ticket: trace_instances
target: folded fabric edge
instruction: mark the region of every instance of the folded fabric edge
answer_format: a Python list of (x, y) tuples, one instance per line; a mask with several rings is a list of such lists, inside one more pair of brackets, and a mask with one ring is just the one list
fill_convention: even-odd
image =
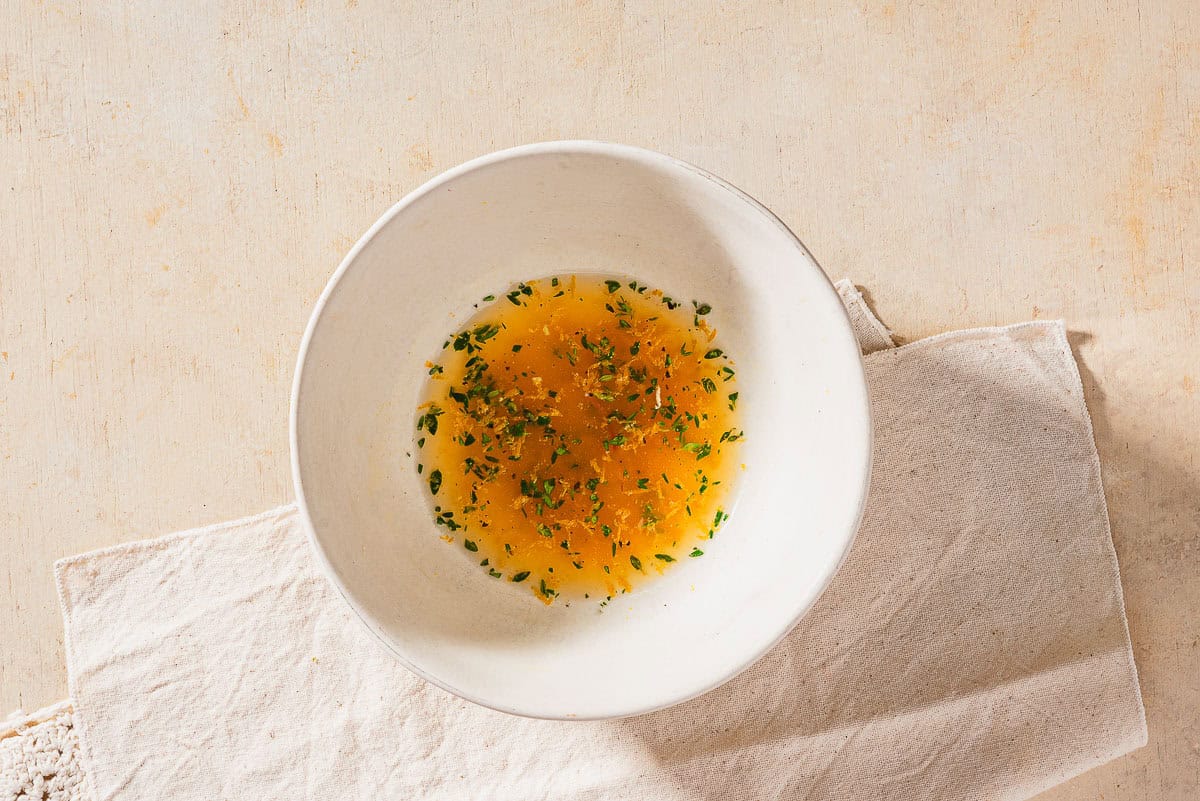
[(19, 735), (28, 729), (49, 721), (65, 712), (70, 713), (72, 709), (72, 700), (68, 698), (27, 714), (21, 710), (15, 710), (5, 719), (0, 721), (0, 740)]
[(864, 355), (883, 349), (895, 348), (895, 343), (891, 333), (874, 312), (857, 286), (848, 278), (843, 278), (834, 283), (834, 287), (846, 309), (852, 327)]
[(1120, 573), (1120, 567), (1112, 537), (1111, 522), (1108, 507), (1108, 500), (1103, 481), (1103, 470), (1095, 440), (1095, 432), (1090, 411), (1088, 407), (1078, 360), (1070, 342), (1065, 324), (1060, 320), (1056, 322), (1054, 334), (1060, 344), (1071, 357), (1073, 388), (1083, 400), (1083, 420), (1090, 445), (1091, 468), (1100, 488), (1106, 551), (1112, 577), (1118, 587), (1117, 600), (1125, 644), (1124, 654), (1126, 663), (1133, 686), (1140, 731), (1138, 740), (1134, 748), (1139, 748), (1148, 744), (1148, 724), (1133, 650), (1124, 597), (1124, 588)]
[[(1058, 333), (1065, 344), (1067, 332), (1065, 321), (1061, 319), (1055, 320), (1033, 320), (1004, 325), (959, 329), (929, 336), (890, 348), (866, 354), (864, 358), (871, 358), (894, 354), (905, 353), (939, 343), (950, 338), (970, 338), (1015, 333), (1029, 330)], [(1089, 433), (1091, 429), (1089, 417)]]
[[(76, 677), (71, 666), (75, 664), (72, 628), (70, 623), (72, 610), (66, 584), (66, 572), (75, 564), (89, 556), (88, 553), (57, 561), (54, 566), (55, 584), (63, 620), (63, 640), (67, 671), (68, 685), (68, 699), (66, 703), (73, 703), (78, 696)], [(76, 732), (79, 763), (85, 779), (92, 787), (96, 787), (97, 763), (91, 747), (91, 740), (85, 718), (81, 709), (74, 709), (72, 716), (72, 724)], [(103, 549), (97, 553), (121, 553), (121, 545)]]
[(143, 550), (152, 550), (165, 547), (176, 541), (198, 535), (207, 535), (219, 533), (225, 530), (252, 525), (274, 517), (280, 517), (293, 511), (296, 507), (294, 502), (245, 517), (177, 531), (155, 537), (127, 542), (55, 560), (54, 571), (56, 579), (60, 579), (63, 572), (82, 561)]

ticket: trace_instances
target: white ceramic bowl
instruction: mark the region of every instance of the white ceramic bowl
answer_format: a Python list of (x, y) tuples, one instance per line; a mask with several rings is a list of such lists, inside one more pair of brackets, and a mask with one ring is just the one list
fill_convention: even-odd
[[(349, 252), (317, 303), (300, 349), (291, 409), (292, 464), (299, 507), (327, 575), (368, 627), (414, 672), (463, 698), (503, 711), (542, 718), (597, 719), (640, 714), (685, 700), (725, 682), (764, 654), (810, 608), (847, 553), (860, 519), (869, 479), (871, 424), (859, 349), (837, 294), (801, 243), (779, 220), (743, 193), (696, 167), (650, 151), (598, 142), (554, 142), (510, 149), (471, 161), (426, 183), (390, 209)], [(708, 301), (721, 344), (737, 365), (746, 465), (731, 518), (700, 559), (687, 560), (602, 610), (590, 604), (544, 606), (525, 587), (490, 579), (465, 553), (440, 541), (412, 457), (415, 410), (429, 360), (479, 299), (522, 279), (573, 272), (626, 273), (677, 298)]]

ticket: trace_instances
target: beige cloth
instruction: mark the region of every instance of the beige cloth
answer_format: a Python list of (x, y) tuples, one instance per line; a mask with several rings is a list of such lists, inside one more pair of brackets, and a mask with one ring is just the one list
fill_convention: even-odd
[(841, 285), (863, 340), (876, 423), (876, 453), (870, 503), (853, 552), (817, 606), (778, 647), (748, 672), (697, 700), (659, 713), (614, 722), (566, 723), (512, 718), (462, 701), (410, 675), (369, 635), (319, 573), (292, 506), (236, 522), (70, 558), (57, 565), (77, 728), (97, 799), (415, 799), (745, 801), (765, 799), (1022, 799), (1147, 742), (1092, 430), (1063, 324), (1037, 323), (951, 333), (897, 348), (851, 286)]

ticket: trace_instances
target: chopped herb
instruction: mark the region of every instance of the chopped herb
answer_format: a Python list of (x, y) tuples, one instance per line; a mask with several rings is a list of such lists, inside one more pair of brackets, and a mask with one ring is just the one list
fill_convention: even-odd
[[(616, 586), (602, 604), (630, 589), (626, 583), (632, 572), (649, 573), (638, 553), (659, 566), (704, 554), (698, 546), (673, 555), (681, 537), (693, 528), (692, 500), (720, 502), (714, 481), (698, 467), (675, 476), (660, 467), (661, 488), (645, 464), (671, 464), (685, 452), (702, 461), (745, 436), (739, 428), (717, 429), (722, 402), (737, 412), (737, 387), (718, 393), (717, 388), (736, 374), (703, 321), (712, 311), (710, 304), (693, 301), (692, 325), (658, 310), (659, 302), (672, 311), (684, 304), (633, 279), (591, 279), (577, 295), (573, 276), (553, 277), (513, 285), (503, 295), (515, 309), (468, 321), (445, 341), (442, 363), (426, 362), (428, 395), (447, 405), (424, 404), (417, 414), (416, 447), (440, 442), (450, 451), (417, 454), (451, 470), (443, 495), (443, 470), (416, 466), (439, 505), (433, 512), (444, 539), (460, 542), (492, 577), (522, 584), (536, 573), (545, 576), (531, 588), (548, 604), (562, 592), (547, 583), (564, 573), (575, 574), (593, 595), (601, 575), (587, 572), (598, 566)], [(612, 560), (590, 563), (596, 536), (608, 539)], [(493, 564), (484, 554), (503, 544), (507, 565)], [(718, 509), (711, 526), (700, 531), (711, 538), (728, 517)], [(528, 570), (516, 571), (515, 554), (520, 549), (523, 560), (540, 553)], [(559, 367), (542, 374), (534, 367), (546, 360)], [(504, 544), (502, 532), (516, 532), (517, 541)], [(694, 514), (713, 515), (709, 504)], [(498, 294), (484, 296), (483, 303), (497, 301)], [(585, 418), (574, 411), (582, 399)], [(457, 475), (447, 457), (463, 469)], [(439, 429), (450, 433), (436, 441)]]
[(429, 411), (419, 417), (417, 425), (417, 431), (426, 430), (431, 436), (436, 435), (438, 428), (438, 418), (444, 411), (433, 405)]
[(493, 337), (500, 332), (500, 327), (495, 324), (485, 324), (476, 328), (473, 333), (477, 342), (485, 342)]
[(463, 527), (453, 519), (453, 513), (449, 512), (441, 511), (439, 506), (434, 509), (436, 513), (435, 520), (435, 525), (446, 527), (451, 532)]

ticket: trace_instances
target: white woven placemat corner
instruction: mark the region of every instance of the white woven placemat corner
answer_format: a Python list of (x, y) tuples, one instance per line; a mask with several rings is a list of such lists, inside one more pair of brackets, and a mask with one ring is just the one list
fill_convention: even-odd
[(78, 740), (73, 724), (73, 711), (69, 701), (63, 701), (31, 714), (17, 712), (0, 723), (0, 801), (91, 801), (92, 795), (79, 756)]

